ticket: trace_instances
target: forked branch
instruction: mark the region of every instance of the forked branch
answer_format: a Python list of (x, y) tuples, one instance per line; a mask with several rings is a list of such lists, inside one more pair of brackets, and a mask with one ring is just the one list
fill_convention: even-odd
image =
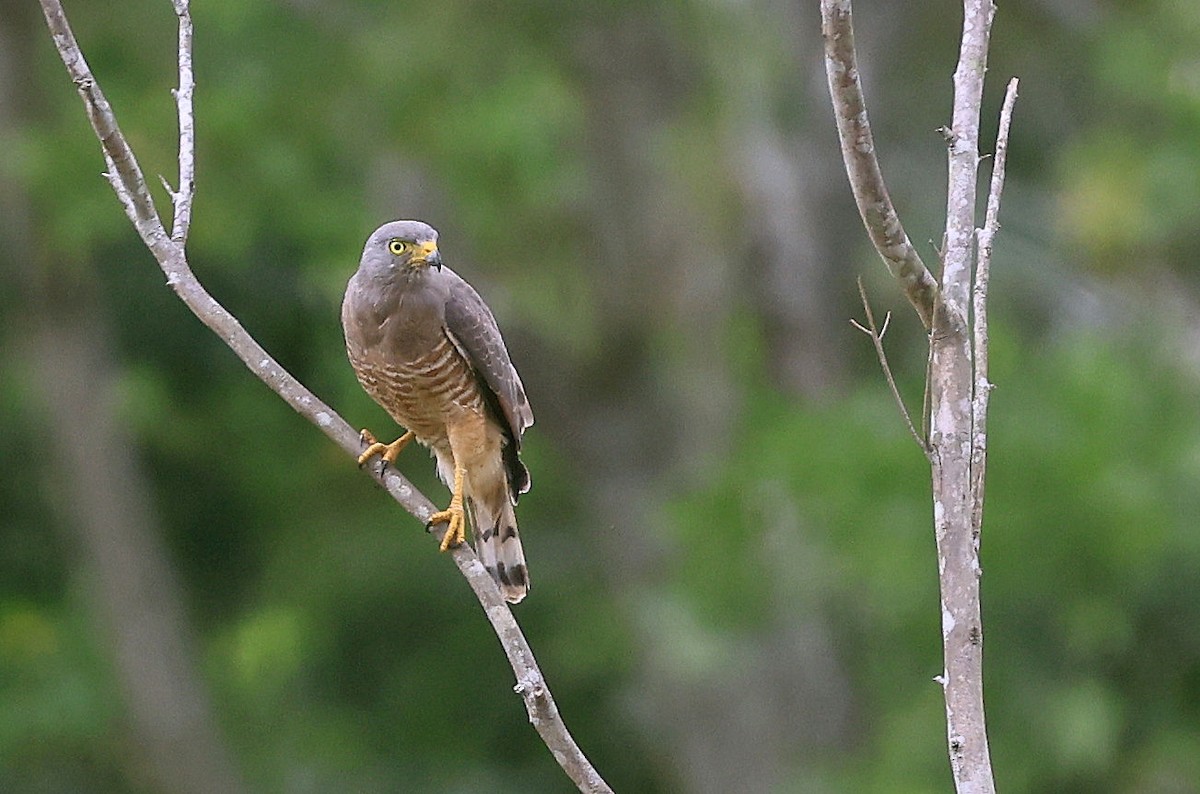
[[(215, 332), (260, 380), (343, 449), (352, 460), (361, 453), (359, 433), (276, 362), (203, 287), (192, 272), (183, 251), (189, 228), (194, 191), (194, 118), (192, 109), (191, 30), (188, 0), (173, 0), (179, 23), (179, 86), (175, 93), (180, 126), (178, 190), (171, 190), (174, 215), (172, 234), (167, 233), (156, 210), (137, 159), (120, 130), (116, 118), (73, 35), (59, 0), (40, 0), (56, 47), (81, 97), (109, 168), (107, 177), (143, 241), (154, 256), (173, 290), (202, 322)], [(504, 649), (516, 677), (515, 691), (521, 695), (531, 722), (564, 771), (582, 792), (612, 792), (568, 733), (531, 650), (495, 583), (467, 543), (452, 551), (452, 559), (473, 590)], [(435, 510), (434, 505), (393, 469), (383, 474), (373, 467), (370, 472), (400, 505), (424, 524)]]
[[(856, 65), (850, 0), (821, 0), (827, 72), (845, 166), (865, 225), (876, 247), (931, 333), (927, 374), (928, 396), (921, 423), (929, 422), (928, 443), (941, 600), (944, 670), (937, 678), (944, 691), (949, 758), (958, 794), (994, 794), (995, 788), (987, 738), (983, 694), (979, 548), (986, 449), (987, 377), (987, 294), (992, 238), (995, 233), (1014, 88), (1011, 84), (1003, 113), (988, 208), (983, 229), (975, 229), (979, 118), (991, 26), (995, 9), (991, 0), (964, 0), (958, 64), (954, 74), (954, 98), (951, 126), (944, 131), (949, 149), (946, 224), (941, 251), (940, 281), (935, 281), (920, 261), (897, 218), (879, 173)], [(871, 331), (878, 353), (881, 349), (880, 333)]]

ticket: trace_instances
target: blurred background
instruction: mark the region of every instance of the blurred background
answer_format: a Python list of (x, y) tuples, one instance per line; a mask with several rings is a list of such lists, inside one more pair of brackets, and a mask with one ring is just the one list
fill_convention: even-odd
[[(420, 217), (439, 228), (445, 259), (477, 286), (496, 312), (538, 418), (526, 441), (535, 486), (519, 507), (534, 589), (516, 611), (575, 738), (620, 792), (945, 792), (952, 787), (945, 748), (937, 581), (926, 464), (901, 423), (867, 339), (847, 322), (861, 313), (853, 280), (863, 274), (877, 313), (896, 312), (887, 340), (893, 368), (914, 413), (921, 398), (926, 346), (920, 325), (866, 241), (842, 169), (822, 66), (817, 2), (557, 2), (209, 0), (194, 7), (199, 190), (189, 251), (197, 275), (276, 358), (352, 423), (389, 436), (391, 423), (359, 388), (344, 357), (338, 304), (366, 237), (383, 220)], [(0, 0), (0, 790), (15, 792), (552, 792), (571, 788), (527, 721), (499, 646), (465, 583), (424, 532), (334, 446), (266, 389), (173, 295), (103, 179), (99, 149), (34, 2)], [(1001, 5), (993, 35), (981, 148), (991, 152), (1005, 81), (1021, 77), (992, 283), (992, 435), (982, 560), (989, 729), (998, 785), (1007, 792), (1200, 792), (1200, 164), (1200, 7), (1183, 0), (1015, 0)], [(944, 205), (944, 143), (961, 17), (958, 3), (901, 1), (858, 5), (860, 59), (884, 172), (909, 233), (931, 263)], [(175, 179), (175, 18), (166, 0), (66, 4), (77, 35), (147, 173)], [(438, 503), (447, 497), (422, 451), (404, 454), (400, 468)]]

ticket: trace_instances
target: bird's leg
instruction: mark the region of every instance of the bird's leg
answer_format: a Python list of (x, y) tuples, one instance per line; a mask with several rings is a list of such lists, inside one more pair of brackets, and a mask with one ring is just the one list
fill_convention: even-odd
[(383, 461), (383, 468), (394, 464), (403, 448), (415, 437), (413, 431), (409, 430), (390, 444), (380, 443), (369, 430), (364, 428), (360, 432), (360, 437), (366, 448), (358, 458), (358, 465), (362, 468), (373, 456), (380, 455)]
[(457, 546), (465, 540), (465, 518), (463, 504), (463, 498), (464, 480), (466, 472), (465, 467), (456, 462), (454, 472), (452, 496), (449, 506), (444, 510), (432, 514), (427, 523), (427, 527), (436, 523), (447, 522), (448, 526), (440, 545), (440, 551), (444, 552), (448, 549)]

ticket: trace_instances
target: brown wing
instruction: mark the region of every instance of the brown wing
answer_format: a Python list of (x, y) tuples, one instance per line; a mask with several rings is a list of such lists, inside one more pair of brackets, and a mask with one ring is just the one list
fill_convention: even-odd
[(493, 315), (475, 289), (448, 268), (442, 268), (450, 286), (445, 311), (446, 328), (451, 339), (472, 366), (484, 387), (484, 395), (496, 414), (496, 419), (504, 425), (510, 442), (505, 451), (505, 460), (514, 496), (529, 490), (529, 473), (517, 458), (522, 434), (535, 421), (520, 378), (512, 363)]

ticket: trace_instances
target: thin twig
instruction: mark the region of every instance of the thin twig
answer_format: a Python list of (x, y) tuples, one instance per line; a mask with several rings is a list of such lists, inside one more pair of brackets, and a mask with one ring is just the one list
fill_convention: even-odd
[(178, 21), (178, 61), (179, 85), (173, 92), (177, 104), (179, 137), (178, 166), (178, 190), (172, 192), (173, 210), (172, 240), (181, 246), (185, 246), (190, 227), (195, 186), (195, 135), (193, 105), (194, 81), (192, 58), (193, 25), (190, 15), (189, 0), (172, 0)]
[(888, 362), (883, 344), (883, 338), (891, 317), (890, 311), (886, 314), (883, 329), (878, 331), (861, 276), (856, 279), (867, 322), (866, 327), (851, 318), (851, 324), (871, 338), (888, 385), (910, 433), (927, 458), (931, 454), (928, 445), (915, 428), (907, 408), (897, 386)]
[(1003, 187), (1012, 114), (1017, 95), (1018, 79), (1013, 77), (1008, 85), (1000, 116), (984, 225), (976, 234), (976, 262), (973, 297), (974, 389), (972, 411), (972, 450), (971, 473), (972, 503), (972, 527), (977, 543), (982, 525), (986, 461), (987, 433), (987, 415), (992, 385), (988, 379), (988, 324), (987, 303), (993, 240), (999, 228), (998, 214)]
[(845, 166), (860, 215), (875, 247), (891, 273), (897, 280), (927, 329), (932, 327), (933, 311), (938, 284), (926, 267), (906, 233), (888, 193), (877, 158), (856, 61), (851, 5), (850, 0), (822, 0), (821, 5), (826, 70)]
[[(260, 380), (343, 449), (354, 460), (361, 451), (360, 434), (277, 363), (203, 287), (190, 270), (182, 245), (188, 226), (184, 220), (178, 242), (168, 237), (156, 212), (138, 162), (119, 129), (114, 114), (84, 58), (71, 30), (59, 0), (40, 0), (56, 46), (74, 84), (78, 90), (109, 165), (108, 177), (138, 232), (167, 277), (168, 284), (201, 321), (215, 332)], [(451, 552), (451, 557), (475, 593), (510, 662), (530, 720), (555, 759), (582, 792), (612, 792), (569, 734), (530, 648), (498, 588), (469, 545), (462, 544)], [(395, 500), (423, 524), (435, 510), (435, 505), (392, 468), (381, 474), (377, 467), (368, 467), (371, 474)], [(191, 180), (181, 177), (179, 201), (190, 204), (192, 192)], [(181, 126), (181, 149), (188, 145), (182, 138), (186, 134)], [(445, 528), (433, 532), (439, 541)], [(185, 167), (181, 153), (181, 174), (191, 167)]]

